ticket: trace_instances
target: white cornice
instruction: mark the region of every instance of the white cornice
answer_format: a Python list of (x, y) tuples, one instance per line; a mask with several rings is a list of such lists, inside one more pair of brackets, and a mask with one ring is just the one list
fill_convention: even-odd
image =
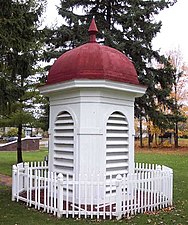
[(47, 96), (49, 96), (55, 93), (76, 89), (87, 88), (95, 88), (108, 89), (127, 92), (134, 94), (135, 97), (137, 97), (141, 96), (145, 93), (146, 89), (146, 87), (145, 86), (129, 84), (127, 83), (123, 83), (106, 80), (72, 80), (65, 82), (56, 84), (48, 85), (41, 86), (39, 89), (41, 94), (43, 94)]

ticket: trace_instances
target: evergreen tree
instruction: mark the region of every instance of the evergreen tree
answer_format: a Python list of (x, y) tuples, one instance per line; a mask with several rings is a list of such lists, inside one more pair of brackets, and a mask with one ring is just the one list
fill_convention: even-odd
[(0, 62), (1, 60), (0, 69), (0, 83), (1, 87), (0, 104), (1, 111), (0, 112), (0, 123), (9, 126), (18, 126), (17, 159), (18, 163), (23, 161), (22, 157), (21, 138), (23, 125), (28, 125), (28, 123), (32, 123), (34, 119), (32, 114), (29, 109), (32, 104), (32, 100), (35, 96), (35, 85), (36, 80), (31, 80), (31, 75), (35, 74), (39, 51), (41, 48), (41, 44), (43, 33), (38, 29), (40, 24), (39, 21), (45, 4), (45, 0), (16, 0), (18, 1), (11, 0), (3, 1), (5, 0), (0, 0), (0, 9), (1, 7), (0, 16)]
[(39, 116), (35, 123), (35, 127), (37, 128), (41, 128), (44, 132), (47, 131), (48, 131), (49, 127), (49, 101), (48, 97), (45, 97), (41, 95), (38, 95), (38, 96), (35, 102), (39, 104), (40, 105), (39, 109), (40, 111)]
[[(128, 0), (124, 1), (110, 0), (105, 0), (101, 1), (97, 0), (73, 0), (62, 0), (59, 9), (59, 14), (64, 18), (66, 23), (58, 28), (51, 31), (50, 37), (47, 41), (50, 45), (50, 51), (46, 52), (46, 58), (56, 57), (66, 51), (87, 42), (88, 36), (87, 31), (92, 17), (96, 17), (95, 18), (99, 32), (98, 36), (99, 42), (117, 49), (128, 56), (135, 66), (138, 74), (140, 83), (148, 87), (145, 95), (141, 98), (136, 99), (135, 108), (135, 115), (137, 118), (146, 117), (153, 121), (154, 124), (164, 128), (168, 119), (159, 108), (158, 105), (164, 105), (169, 108), (171, 104), (170, 94), (173, 82), (172, 73), (172, 68), (164, 56), (160, 56), (157, 51), (152, 50), (152, 40), (160, 30), (161, 26), (161, 22), (156, 22), (154, 16), (158, 14), (160, 11), (173, 5), (177, 0), (155, 0), (150, 1), (140, 0)], [(152, 66), (152, 61), (156, 61), (164, 66), (160, 68), (156, 68)]]

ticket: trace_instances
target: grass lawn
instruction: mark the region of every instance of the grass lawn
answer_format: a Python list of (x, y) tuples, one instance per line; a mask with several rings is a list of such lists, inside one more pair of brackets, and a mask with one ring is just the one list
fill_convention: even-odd
[[(15, 152), (7, 152), (3, 151), (5, 152), (0, 152), (0, 173), (7, 175), (11, 175), (12, 171), (12, 165), (16, 164), (17, 160), (16, 150)], [(23, 159), (25, 162), (36, 161), (43, 161), (45, 156), (48, 154), (48, 150), (45, 148), (43, 148), (37, 151), (35, 151), (25, 152), (23, 150)]]
[[(29, 225), (44, 225), (50, 224), (55, 225), (62, 224), (66, 225), (71, 224), (75, 225), (88, 224), (120, 224), (145, 225), (149, 224), (154, 225), (162, 224), (163, 225), (184, 225), (188, 224), (188, 151), (181, 154), (177, 153), (170, 154), (160, 153), (155, 153), (155, 151), (147, 151), (142, 152), (140, 151), (136, 153), (136, 161), (139, 162), (153, 163), (162, 164), (173, 168), (174, 172), (174, 207), (151, 214), (140, 214), (129, 219), (125, 218), (119, 221), (114, 220), (108, 221), (102, 221), (79, 219), (67, 219), (63, 218), (59, 219), (48, 214), (37, 211), (32, 208), (28, 208), (22, 203), (11, 202), (11, 189), (0, 185), (0, 225)], [(16, 162), (16, 153), (8, 152), (10, 153), (0, 152), (0, 173), (11, 174), (11, 165)], [(47, 153), (45, 149), (37, 152), (24, 152), (24, 160), (27, 161), (43, 160), (44, 157)]]

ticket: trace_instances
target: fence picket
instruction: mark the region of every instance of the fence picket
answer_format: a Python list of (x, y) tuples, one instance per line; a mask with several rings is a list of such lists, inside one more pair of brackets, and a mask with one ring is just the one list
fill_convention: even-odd
[(140, 208), (141, 204), (140, 200), (141, 192), (140, 194), (141, 190), (141, 181), (140, 183), (141, 179), (141, 176), (140, 178), (141, 173), (137, 173), (137, 189), (138, 197), (136, 198), (138, 198), (137, 202), (138, 200), (137, 206), (138, 204), (137, 208), (138, 207), (137, 211), (138, 211), (139, 214), (140, 212)]
[(47, 207), (46, 206), (46, 198), (47, 198), (46, 194), (47, 184), (46, 186), (47, 179), (46, 175), (47, 176), (46, 170), (44, 170), (44, 210), (45, 212)]
[(69, 178), (67, 174), (66, 181), (66, 218), (68, 218), (68, 206), (69, 194), (69, 190), (68, 192), (69, 188), (69, 179), (67, 178)]
[(40, 208), (40, 170), (38, 170), (38, 185), (37, 183), (38, 196), (37, 195), (38, 199), (38, 211)]
[(17, 196), (16, 194), (17, 203), (19, 200), (19, 193), (18, 195), (20, 188), (20, 181), (19, 176), (20, 178), (20, 172), (18, 164), (17, 166), (17, 178), (16, 176), (17, 180), (16, 184), (17, 182), (17, 188), (16, 186), (17, 192)]
[(47, 187), (47, 213), (49, 213), (49, 209), (50, 205), (49, 202), (50, 204), (50, 173), (48, 170), (48, 174), (47, 185), (48, 189)]
[(144, 173), (142, 170), (141, 175), (141, 213), (143, 213), (144, 209)]
[[(150, 209), (152, 213), (154, 211), (153, 206), (154, 201), (153, 203), (154, 196), (153, 187), (153, 171), (151, 171), (150, 176), (151, 181), (151, 185), (150, 189), (151, 187), (150, 194)], [(151, 165), (151, 170), (153, 167), (153, 165)]]
[(54, 213), (53, 213), (55, 217), (56, 213), (57, 205), (56, 206), (57, 198), (57, 188), (56, 190), (57, 184), (57, 175), (55, 172), (54, 177), (54, 181), (53, 190), (54, 188), (53, 195), (53, 201), (54, 199), (53, 204), (53, 209)]
[[(81, 216), (81, 182), (78, 183), (78, 206), (79, 214), (78, 215), (80, 219)], [(79, 182), (81, 180), (81, 174), (79, 174)]]
[(29, 164), (27, 163), (25, 163), (25, 172), (24, 176), (25, 184), (26, 193), (27, 197), (26, 196), (27, 200), (26, 203), (27, 201), (27, 207), (29, 203)]
[(110, 183), (109, 188), (110, 186), (109, 196), (109, 200), (110, 204), (109, 208), (110, 212), (109, 211), (110, 215), (110, 219), (112, 219), (112, 206), (113, 208), (112, 203), (113, 205), (112, 200), (112, 174), (110, 174)]
[(134, 172), (134, 212), (135, 216), (138, 210), (138, 202), (137, 197), (138, 199), (137, 190), (137, 176)]
[(102, 190), (103, 188), (103, 219), (107, 218), (106, 217), (106, 190), (105, 192), (106, 186), (106, 177), (104, 174), (103, 178), (103, 182), (104, 181), (102, 185), (103, 186)]
[(127, 217), (131, 216), (130, 215), (130, 198), (129, 200), (130, 194), (129, 196), (130, 191), (130, 187), (131, 183), (130, 174), (128, 174), (127, 177), (127, 183), (126, 181), (127, 185), (127, 193), (124, 194), (127, 194)]
[(29, 207), (31, 207), (32, 203), (32, 168), (33, 167), (29, 168)]
[(72, 182), (72, 218), (76, 217), (75, 216), (75, 183), (76, 179), (75, 181), (75, 176), (73, 173)]
[(90, 188), (91, 196), (90, 194), (91, 202), (91, 219), (93, 219), (93, 214), (94, 216), (93, 212), (94, 208), (93, 210), (94, 206), (93, 208), (94, 200), (93, 202), (94, 198), (93, 199), (94, 191), (94, 176), (95, 175), (91, 174), (91, 183)]
[(100, 180), (99, 173), (97, 176), (97, 218), (98, 220), (100, 215), (99, 214), (99, 202), (100, 188), (100, 183), (99, 185)]
[(84, 209), (85, 207), (84, 216), (86, 219), (87, 215), (87, 183), (88, 177), (87, 179), (87, 174), (84, 174), (84, 182), (85, 180), (84, 185), (84, 191), (85, 189), (84, 194)]
[(159, 171), (156, 171), (156, 178), (158, 179), (155, 180), (156, 190), (156, 210), (160, 209), (159, 208), (159, 183), (160, 179), (159, 175)]

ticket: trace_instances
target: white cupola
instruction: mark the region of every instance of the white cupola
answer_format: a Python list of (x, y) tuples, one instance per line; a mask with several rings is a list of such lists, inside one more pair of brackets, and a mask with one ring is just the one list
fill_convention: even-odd
[(89, 29), (90, 38), (90, 42), (72, 50), (68, 51), (58, 58), (52, 66), (49, 72), (46, 85), (40, 88), (40, 92), (49, 97), (50, 103), (49, 153), (49, 170), (53, 172), (62, 173), (64, 177), (73, 175), (79, 179), (79, 174), (104, 174), (107, 180), (110, 176), (115, 177), (119, 174), (126, 174), (134, 171), (134, 104), (135, 98), (143, 95), (146, 88), (140, 85), (138, 79), (136, 71), (132, 62), (122, 53), (112, 48), (97, 43), (96, 40), (97, 27), (93, 19)]

